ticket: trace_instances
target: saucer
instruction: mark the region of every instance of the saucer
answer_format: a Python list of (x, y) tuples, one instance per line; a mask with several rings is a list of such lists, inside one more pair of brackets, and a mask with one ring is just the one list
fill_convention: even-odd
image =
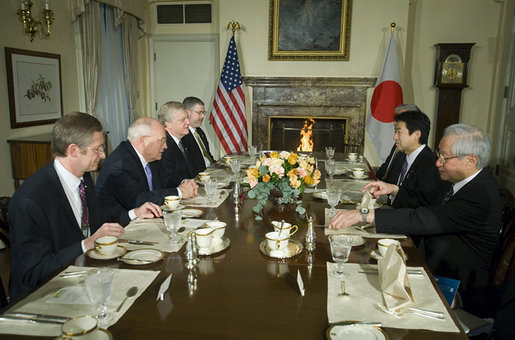
[(274, 250), (268, 247), (268, 243), (266, 239), (260, 243), (259, 248), (261, 252), (265, 255), (269, 257), (281, 259), (287, 259), (296, 256), (302, 252), (303, 246), (299, 241), (292, 239), (289, 240), (287, 248), (284, 250)]
[(388, 340), (388, 335), (380, 328), (375, 326), (363, 324), (344, 324), (342, 325), (335, 325), (331, 326), (327, 329), (326, 334), (327, 339), (332, 340), (338, 340), (342, 339), (351, 340), (363, 339), (384, 340)]
[(210, 249), (204, 248), (199, 248), (198, 254), (202, 256), (205, 256), (214, 255), (218, 253), (223, 251), (228, 248), (230, 244), (230, 239), (225, 236), (223, 236), (220, 240), (220, 241), (213, 239)]
[(203, 213), (203, 211), (198, 209), (184, 209), (182, 212), (182, 217), (185, 218), (189, 218), (201, 216)]
[[(95, 335), (95, 339), (98, 340), (111, 340), (113, 339), (112, 334), (108, 330), (101, 328), (100, 327)], [(62, 335), (59, 336), (54, 339), (71, 339), (70, 337), (66, 337)]]
[(129, 252), (125, 255), (121, 257), (121, 261), (122, 261), (128, 264), (135, 265), (143, 265), (147, 264), (154, 263), (162, 259), (164, 255), (160, 250), (148, 248), (139, 249)]
[(113, 254), (109, 255), (103, 255), (99, 253), (94, 249), (88, 250), (87, 255), (91, 258), (101, 260), (107, 260), (117, 258), (127, 253), (127, 249), (125, 247), (118, 245)]
[(177, 208), (173, 209), (168, 208), (166, 205), (162, 205), (161, 208), (163, 210), (169, 211), (173, 211), (183, 209), (185, 208), (185, 205), (181, 204), (179, 204)]
[(366, 174), (362, 175), (364, 176), (357, 177), (355, 176), (351, 173), (350, 175), (349, 173), (349, 177), (353, 178), (354, 179), (368, 179), (368, 175)]

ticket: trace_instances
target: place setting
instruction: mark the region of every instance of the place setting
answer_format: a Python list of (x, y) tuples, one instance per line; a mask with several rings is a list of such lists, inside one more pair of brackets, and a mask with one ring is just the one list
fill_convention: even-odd
[(115, 259), (126, 254), (127, 252), (127, 248), (119, 244), (117, 237), (113, 236), (103, 236), (95, 239), (95, 248), (91, 249), (87, 252), (87, 256), (93, 259), (98, 260), (108, 260)]
[(219, 221), (210, 221), (202, 224), (202, 226), (194, 231), (199, 256), (212, 256), (222, 252), (228, 248), (230, 244), (230, 240), (228, 237), (224, 236), (227, 223)]
[(265, 240), (262, 241), (259, 246), (260, 251), (265, 255), (272, 258), (281, 259), (287, 259), (296, 256), (302, 252), (303, 246), (301, 242), (290, 238), (298, 231), (298, 226), (282, 221), (272, 221), (271, 223), (274, 230), (265, 234)]

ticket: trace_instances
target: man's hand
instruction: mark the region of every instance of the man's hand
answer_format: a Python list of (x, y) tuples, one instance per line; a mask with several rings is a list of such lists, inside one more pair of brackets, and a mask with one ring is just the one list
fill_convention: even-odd
[(180, 189), (182, 194), (182, 198), (188, 198), (195, 197), (197, 194), (198, 190), (198, 186), (193, 179), (188, 179), (188, 180), (184, 180), (179, 186), (178, 188)]
[(363, 189), (362, 192), (363, 192), (368, 189), (369, 189), (370, 193), (376, 198), (378, 198), (382, 195), (386, 195), (391, 194), (392, 196), (396, 196), (400, 188), (396, 185), (380, 181), (374, 181), (376, 182), (371, 182), (366, 185)]
[(114, 236), (118, 238), (124, 233), (124, 228), (120, 224), (116, 223), (104, 223), (94, 234), (84, 240), (84, 244), (87, 250), (92, 249), (95, 247), (94, 241), (98, 238), (104, 236)]
[(142, 218), (143, 219), (147, 218), (150, 219), (156, 217), (160, 217), (162, 216), (162, 212), (161, 208), (157, 205), (151, 202), (147, 202), (145, 203), (139, 207), (134, 209), (134, 212), (138, 218)]
[[(359, 210), (345, 210), (343, 211), (339, 211), (330, 221), (328, 227), (330, 229), (344, 229), (348, 227), (356, 224), (362, 221), (362, 216)], [(375, 214), (374, 209), (371, 209), (367, 215), (367, 223), (374, 223), (375, 218)]]

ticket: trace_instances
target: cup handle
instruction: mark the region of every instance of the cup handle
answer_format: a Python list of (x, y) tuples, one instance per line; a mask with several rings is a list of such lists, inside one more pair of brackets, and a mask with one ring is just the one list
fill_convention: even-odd
[(295, 224), (291, 229), (294, 231), (290, 232), (290, 236), (291, 236), (297, 232), (298, 228), (297, 224), (296, 226)]

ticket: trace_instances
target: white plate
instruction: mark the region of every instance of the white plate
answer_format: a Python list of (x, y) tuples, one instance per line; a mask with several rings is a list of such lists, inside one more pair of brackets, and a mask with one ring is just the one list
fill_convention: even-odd
[(230, 244), (230, 240), (225, 236), (221, 237), (223, 238), (217, 240), (213, 238), (212, 244), (210, 249), (199, 248), (199, 255), (207, 256), (208, 255), (213, 255), (222, 251), (226, 249)]
[(161, 207), (162, 210), (171, 211), (179, 210), (185, 208), (185, 206), (181, 204), (179, 204), (177, 208), (173, 209), (168, 208), (167, 206), (163, 205)]
[(336, 325), (329, 327), (326, 334), (328, 339), (335, 340), (345, 339), (346, 340), (387, 340), (388, 338), (387, 334), (383, 330), (378, 327), (367, 325), (358, 325)]
[(88, 250), (87, 255), (91, 258), (101, 260), (107, 260), (117, 258), (127, 253), (127, 249), (125, 247), (118, 245), (113, 254), (109, 255), (103, 255), (99, 253), (94, 249)]
[[(113, 339), (112, 335), (109, 331), (105, 329), (99, 328), (96, 334), (95, 333), (94, 339), (99, 340), (111, 340)], [(54, 339), (71, 339), (70, 337), (66, 337), (62, 335), (59, 336)]]
[(182, 217), (185, 218), (189, 218), (201, 216), (203, 213), (203, 211), (198, 209), (184, 209), (182, 212)]
[[(122, 257), (121, 258), (122, 261), (128, 264), (135, 265), (143, 265), (153, 263), (158, 261), (162, 259), (164, 255), (160, 250), (148, 248), (140, 249), (129, 252)], [(137, 261), (141, 259), (143, 261)]]
[(359, 177), (354, 176), (352, 173), (348, 175), (350, 176), (350, 177), (354, 179), (368, 179), (368, 174), (364, 174), (363, 176)]

